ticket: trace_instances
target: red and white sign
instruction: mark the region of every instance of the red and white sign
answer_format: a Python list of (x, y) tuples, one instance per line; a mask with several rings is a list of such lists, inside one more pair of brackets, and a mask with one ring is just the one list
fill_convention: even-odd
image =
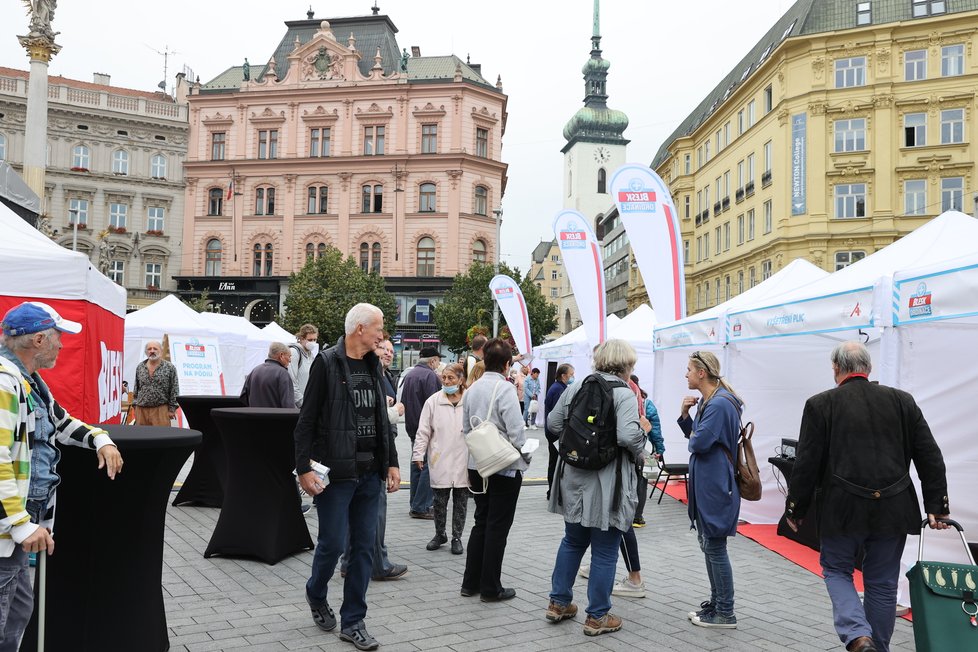
[(491, 280), (489, 286), (509, 329), (518, 350), (528, 358), (532, 352), (531, 333), (526, 302), (521, 290), (516, 282), (510, 277), (506, 275), (496, 275)]
[(556, 215), (553, 224), (553, 230), (557, 239), (566, 272), (571, 284), (588, 340), (592, 347), (607, 340), (606, 302), (602, 259), (598, 242), (587, 220), (581, 213), (571, 210), (563, 210)]

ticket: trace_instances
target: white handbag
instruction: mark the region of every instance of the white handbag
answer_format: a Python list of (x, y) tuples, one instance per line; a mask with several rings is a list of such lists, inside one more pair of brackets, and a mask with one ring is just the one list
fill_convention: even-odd
[(474, 414), (470, 418), (471, 430), (465, 438), (465, 443), (474, 462), (478, 473), (484, 479), (483, 488), (483, 494), (487, 485), (487, 479), (492, 475), (506, 468), (522, 456), (519, 450), (508, 440), (500, 434), (497, 427), (490, 419), (495, 402), (497, 390), (504, 381), (500, 381), (494, 386), (486, 418), (482, 419)]

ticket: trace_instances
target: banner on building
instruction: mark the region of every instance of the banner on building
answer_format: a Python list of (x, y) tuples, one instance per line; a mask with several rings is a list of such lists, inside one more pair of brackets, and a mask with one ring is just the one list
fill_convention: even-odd
[(170, 350), (171, 361), (175, 365), (179, 381), (180, 393), (184, 395), (225, 395), (226, 391), (217, 338), (208, 337), (177, 336), (167, 336)]
[(532, 346), (531, 333), (526, 302), (520, 287), (512, 278), (506, 275), (496, 275), (490, 280), (489, 287), (494, 299), (498, 304), (518, 350), (526, 357), (530, 357), (532, 353)]
[(807, 114), (802, 113), (791, 116), (791, 185), (792, 189), (791, 202), (791, 215), (804, 215), (807, 211), (807, 189), (806, 185), (807, 163), (807, 137), (806, 132)]
[(666, 185), (656, 173), (646, 166), (634, 164), (625, 164), (616, 170), (611, 177), (610, 187), (644, 282), (652, 306), (658, 316), (665, 320), (678, 320), (686, 317), (686, 307), (683, 251), (678, 215)]
[(566, 273), (569, 278), (589, 343), (592, 347), (607, 340), (606, 303), (602, 257), (596, 237), (586, 218), (581, 213), (571, 210), (563, 210), (557, 214), (553, 222), (553, 229), (560, 251)]

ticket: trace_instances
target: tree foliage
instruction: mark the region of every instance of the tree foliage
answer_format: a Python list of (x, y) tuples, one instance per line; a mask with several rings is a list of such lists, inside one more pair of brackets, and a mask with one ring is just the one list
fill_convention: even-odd
[(285, 304), (285, 313), (279, 317), (281, 325), (290, 332), (297, 332), (301, 324), (310, 323), (317, 326), (323, 347), (332, 345), (345, 331), (345, 317), (350, 308), (360, 302), (371, 303), (384, 312), (385, 327), (389, 332), (393, 330), (396, 317), (396, 305), (393, 295), (386, 291), (383, 278), (377, 274), (364, 272), (353, 257), (344, 258), (342, 252), (330, 246), (318, 259), (308, 261), (302, 269), (290, 276), (289, 289)]
[[(466, 273), (455, 276), (452, 288), (447, 292), (444, 300), (435, 307), (434, 316), (440, 338), (443, 344), (456, 353), (460, 353), (468, 348), (467, 334), (473, 326), (484, 326), (491, 335), (493, 307), (494, 301), (488, 286), (494, 274), (493, 265), (474, 263)], [(556, 308), (546, 300), (528, 274), (522, 275), (519, 269), (501, 263), (499, 273), (508, 275), (519, 283), (527, 305), (533, 346), (541, 343), (544, 337), (557, 328)], [(500, 329), (505, 323), (505, 319), (500, 311)]]

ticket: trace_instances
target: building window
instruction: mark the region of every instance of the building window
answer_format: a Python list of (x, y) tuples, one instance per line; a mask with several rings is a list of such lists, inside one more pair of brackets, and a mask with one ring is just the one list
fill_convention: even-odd
[(80, 226), (87, 225), (87, 221), (89, 206), (88, 200), (75, 198), (69, 199), (69, 224), (73, 224), (77, 223)]
[(769, 176), (772, 170), (773, 164), (773, 141), (767, 141), (763, 146), (763, 169), (764, 175)]
[(606, 194), (607, 192), (606, 185), (607, 181), (606, 176), (606, 170), (603, 168), (599, 168), (597, 175), (597, 193), (602, 194)]
[(423, 237), (418, 241), (417, 250), (417, 277), (432, 277), (435, 273), (435, 241), (430, 237)]
[(363, 154), (368, 156), (371, 155), (384, 155), (385, 126), (366, 126), (364, 129)]
[(422, 124), (421, 153), (437, 153), (437, 124)]
[(744, 273), (741, 269), (738, 273), (738, 286), (737, 293), (740, 294), (744, 291)]
[(690, 261), (690, 240), (685, 239), (683, 243), (683, 252), (684, 256), (683, 257), (684, 263), (688, 264)]
[(753, 153), (748, 155), (747, 159), (747, 186), (745, 186), (745, 191), (749, 185), (752, 189), (746, 192), (748, 195), (752, 193), (755, 180), (755, 156)]
[(684, 195), (684, 219), (690, 219), (691, 211), (691, 199), (690, 195)]
[(90, 164), (90, 147), (83, 145), (77, 145), (73, 148), (72, 155), (72, 168), (76, 168), (84, 171), (88, 171)]
[(308, 261), (320, 258), (325, 254), (327, 246), (324, 242), (314, 243), (310, 242), (306, 244), (305, 251), (306, 261)]
[(725, 300), (729, 300), (731, 297), (731, 278), (728, 274), (725, 277)]
[(226, 151), (226, 132), (216, 132), (211, 134), (211, 160), (224, 160)]
[(258, 159), (277, 159), (278, 130), (258, 130)]
[(212, 216), (219, 216), (223, 214), (223, 207), (224, 191), (219, 188), (211, 188), (208, 193), (208, 210), (207, 215)]
[(7, 144), (6, 136), (2, 133), (0, 133), (0, 161), (4, 161), (6, 158), (6, 142)]
[(748, 210), (746, 215), (747, 221), (747, 240), (750, 241), (754, 240), (755, 236), (755, 213), (754, 209)]
[(558, 271), (552, 269), (551, 274), (551, 280), (558, 280), (559, 276), (559, 275)]
[(307, 214), (326, 214), (328, 211), (328, 186), (310, 186), (307, 190)]
[(871, 2), (857, 2), (856, 9), (856, 25), (859, 26), (868, 25), (872, 23), (871, 10)]
[(165, 214), (165, 208), (157, 206), (152, 206), (147, 209), (147, 231), (156, 231), (161, 232), (164, 230)]
[(722, 130), (717, 130), (715, 135), (716, 149), (718, 153), (723, 149), (722, 134)]
[(691, 154), (687, 153), (684, 156), (684, 174), (688, 175), (691, 174)]
[(275, 188), (271, 187), (257, 187), (255, 197), (255, 215), (274, 215), (275, 203)]
[(330, 156), (330, 128), (314, 128), (310, 130), (310, 144), (309, 157), (326, 157)]
[(710, 282), (706, 281), (704, 285), (705, 291), (705, 305), (708, 306), (710, 305), (709, 300), (710, 302)]
[(489, 137), (489, 130), (482, 128), (476, 128), (476, 156), (486, 158), (488, 157)]
[(865, 150), (865, 125), (866, 121), (863, 117), (858, 119), (838, 120), (834, 122), (835, 134), (835, 152), (842, 152), (861, 151)]
[(704, 164), (709, 162), (711, 154), (710, 149), (710, 141), (708, 137), (704, 144)]
[(766, 280), (772, 276), (772, 263), (770, 260), (762, 261), (761, 266), (762, 281)]
[(550, 291), (550, 297), (553, 298), (557, 298), (558, 296), (558, 289), (556, 288), (551, 288)]
[(854, 58), (841, 59), (835, 60), (835, 88), (841, 88), (863, 86), (866, 82), (866, 57), (852, 57)]
[(704, 259), (710, 259), (710, 233), (706, 232), (703, 236)]
[(166, 157), (161, 154), (157, 154), (151, 157), (151, 165), (150, 174), (153, 179), (165, 180), (167, 176), (167, 170), (168, 162)]
[(127, 226), (127, 219), (128, 205), (121, 203), (110, 203), (109, 210), (109, 226), (116, 229), (125, 229)]
[(926, 16), (945, 13), (946, 9), (946, 4), (945, 0), (912, 0), (912, 13), (913, 17), (924, 17)]
[(381, 246), (379, 242), (375, 242), (371, 245), (366, 242), (360, 243), (360, 264), (362, 271), (369, 273), (380, 273), (381, 267)]
[(721, 236), (722, 226), (717, 226), (714, 231), (714, 255), (719, 256), (721, 252), (721, 248), (722, 244)]
[(383, 185), (367, 185), (362, 186), (362, 198), (361, 213), (371, 213), (369, 212), (379, 213), (383, 212)]
[(474, 213), (478, 215), (487, 215), (488, 211), (488, 190), (483, 186), (476, 186), (474, 193)]
[(911, 113), (904, 116), (905, 147), (920, 147), (926, 145), (926, 113)]
[(118, 175), (128, 175), (129, 169), (129, 153), (124, 150), (114, 150), (112, 158), (112, 173)]
[(941, 111), (941, 144), (954, 144), (963, 142), (964, 118), (964, 109), (952, 109)]
[(756, 279), (756, 271), (754, 267), (749, 267), (749, 285), (751, 289), (757, 285)]
[(926, 180), (922, 179), (916, 179), (914, 180), (906, 180), (904, 183), (905, 207), (905, 215), (926, 215)]
[(737, 216), (737, 245), (743, 245), (745, 241), (745, 224), (744, 215), (742, 214)]
[(272, 243), (256, 243), (253, 247), (253, 265), (252, 276), (271, 276), (273, 265), (273, 247)]
[(715, 298), (714, 305), (720, 305), (721, 290), (720, 281), (718, 277), (715, 282)]
[(696, 239), (697, 256), (696, 260), (697, 264), (703, 260), (702, 245), (702, 238), (701, 236)]
[(942, 54), (941, 73), (943, 77), (963, 75), (964, 69), (964, 44), (958, 44), (942, 47)]
[(755, 100), (751, 100), (747, 106), (747, 129), (751, 128), (755, 123), (755, 108), (756, 104)]
[(473, 261), (479, 263), (487, 263), (487, 247), (485, 241), (478, 239), (473, 244)]
[(962, 177), (955, 177), (951, 178), (941, 178), (941, 187), (942, 212), (953, 210), (962, 211), (963, 203), (963, 192), (964, 186)]
[(220, 240), (216, 238), (212, 238), (205, 244), (205, 276), (219, 276), (222, 272), (222, 245)]
[(147, 288), (152, 288), (157, 289), (161, 287), (162, 283), (162, 263), (145, 263), (145, 284)]
[(905, 81), (914, 81), (926, 79), (927, 73), (927, 50), (911, 50), (904, 53), (905, 71)]
[(731, 246), (731, 235), (730, 222), (728, 221), (723, 224), (723, 250), (728, 251)]
[(866, 212), (865, 208), (866, 188), (866, 184), (840, 184), (834, 186), (836, 218), (848, 218), (865, 217)]
[(768, 234), (772, 232), (773, 228), (773, 205), (772, 200), (768, 200), (763, 203), (763, 233)]
[(109, 267), (109, 278), (115, 283), (119, 285), (124, 285), (125, 279), (125, 262), (122, 260), (111, 260)]
[(436, 187), (434, 183), (422, 183), (419, 188), (419, 212), (436, 212)]
[(865, 251), (843, 251), (835, 253), (835, 271), (840, 270), (866, 257)]

